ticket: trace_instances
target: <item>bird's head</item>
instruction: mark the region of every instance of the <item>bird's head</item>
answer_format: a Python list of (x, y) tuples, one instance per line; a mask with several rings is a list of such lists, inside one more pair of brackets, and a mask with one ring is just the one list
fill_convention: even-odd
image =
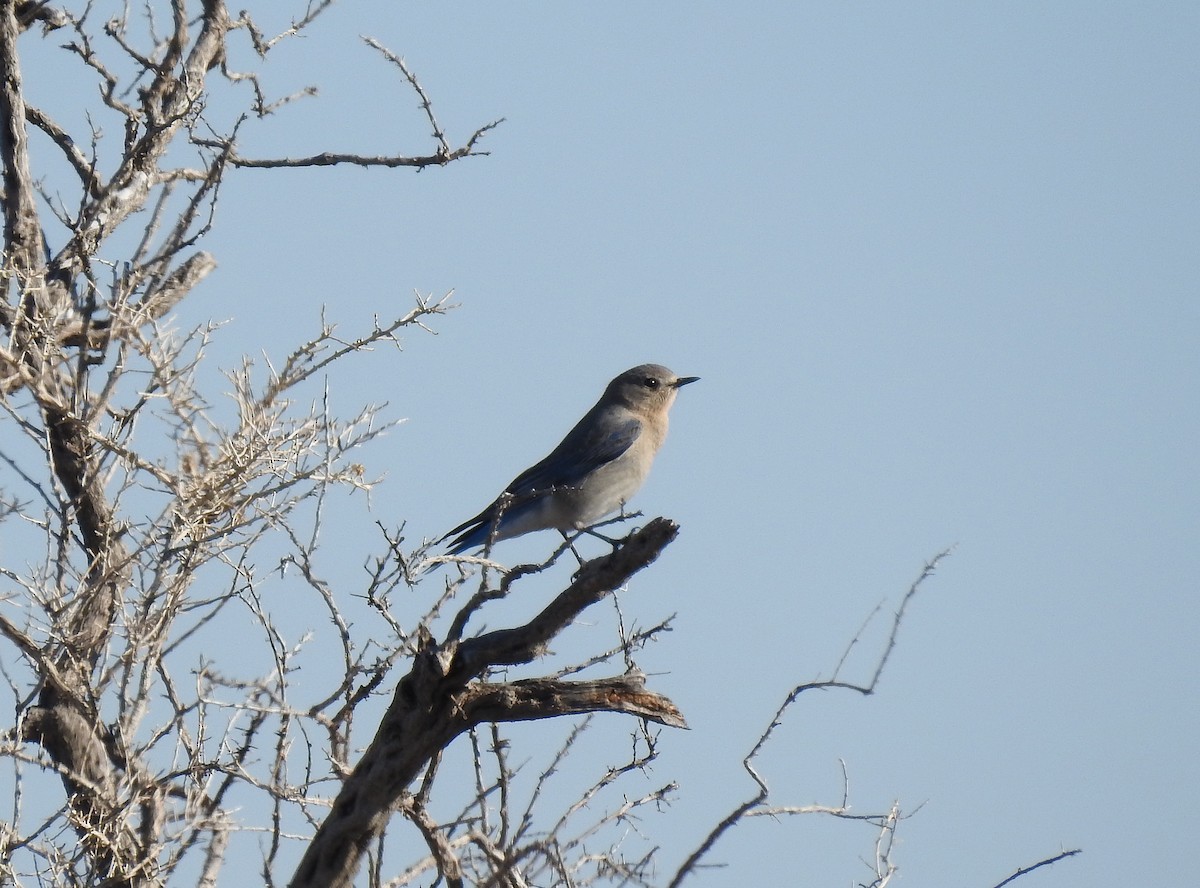
[(697, 381), (699, 377), (680, 377), (664, 366), (656, 364), (643, 364), (622, 373), (611, 382), (606, 390), (605, 399), (618, 401), (635, 410), (648, 412), (665, 411), (671, 406), (680, 387)]

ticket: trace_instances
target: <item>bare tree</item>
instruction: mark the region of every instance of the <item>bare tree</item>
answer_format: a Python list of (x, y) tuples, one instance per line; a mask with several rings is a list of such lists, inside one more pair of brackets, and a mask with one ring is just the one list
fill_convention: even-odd
[[(484, 558), (438, 556), (406, 544), (399, 528), (378, 526), (378, 549), (357, 589), (331, 588), (320, 561), (324, 510), (338, 491), (368, 491), (373, 484), (356, 453), (389, 426), (373, 405), (345, 419), (330, 414), (320, 385), (325, 369), (423, 328), (447, 308), (446, 298), (418, 297), (411, 310), (347, 339), (322, 319), (313, 336), (264, 373), (247, 360), (230, 373), (234, 411), (223, 410), (197, 382), (216, 332), (211, 325), (179, 333), (170, 314), (216, 267), (201, 247), (222, 189), (237, 170), (352, 165), (419, 169), (479, 156), (494, 120), (454, 143), (439, 124), (427, 94), (403, 60), (372, 39), (366, 44), (417, 99), (434, 143), (426, 155), (353, 155), (338, 148), (305, 157), (243, 155), (239, 135), (312, 90), (274, 99), (230, 57), (267, 57), (274, 47), (304, 32), (331, 4), (314, 0), (290, 27), (273, 37), (217, 0), (132, 7), (88, 2), (78, 13), (36, 0), (0, 0), (0, 154), (5, 184), (0, 402), (5, 420), (0, 517), (6, 547), (0, 659), (16, 718), (0, 745), (10, 769), (11, 812), (0, 830), (0, 878), (13, 884), (144, 886), (242, 884), (251, 858), (265, 884), (350, 885), (364, 866), (369, 884), (655, 884), (663, 865), (637, 826), (641, 812), (668, 803), (675, 785), (648, 785), (644, 770), (658, 752), (658, 726), (685, 726), (677, 706), (648, 687), (634, 657), (669, 625), (627, 629), (619, 608), (612, 642), (570, 665), (515, 679), (506, 670), (543, 661), (552, 639), (652, 563), (676, 535), (675, 524), (659, 517), (628, 534), (606, 555), (583, 563), (536, 617), (510, 628), (481, 631), (482, 617), (514, 588), (570, 557), (565, 543), (542, 564), (505, 568)], [(753, 762), (786, 710), (810, 687), (836, 687), (871, 694), (897, 636), (903, 605), (871, 680), (861, 684), (835, 679), (794, 688), (744, 763), (756, 794), (713, 828), (668, 880), (674, 885), (696, 872), (725, 831), (753, 816), (816, 813), (867, 821), (877, 833), (873, 885), (884, 885), (894, 870), (889, 851), (901, 809), (851, 816), (847, 799), (817, 807), (775, 806)], [(29, 105), (22, 81), (20, 43), (53, 36), (87, 93), (99, 87), (89, 133), (70, 132), (53, 111)], [(263, 589), (285, 574), (325, 610), (325, 629), (291, 638)], [(617, 761), (590, 765), (579, 753), (595, 712), (633, 715), (628, 751)], [(519, 724), (579, 715), (539, 769), (509, 755)], [(212, 659), (204, 641), (233, 632), (257, 639), (251, 665)], [(398, 817), (425, 850), (406, 857), (386, 831)], [(54, 162), (70, 170), (70, 184), (44, 191), (38, 170)], [(563, 792), (558, 785), (568, 755), (593, 776)]]

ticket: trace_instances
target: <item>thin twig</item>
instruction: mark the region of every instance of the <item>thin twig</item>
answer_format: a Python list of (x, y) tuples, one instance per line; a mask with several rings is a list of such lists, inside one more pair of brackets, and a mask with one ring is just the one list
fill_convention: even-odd
[(997, 884), (992, 888), (1002, 888), (1019, 878), (1041, 867), (1051, 865), (1061, 860), (1082, 853), (1082, 849), (1076, 848), (1077, 849), (1066, 850), (1028, 866), (1019, 868), (1012, 874)]

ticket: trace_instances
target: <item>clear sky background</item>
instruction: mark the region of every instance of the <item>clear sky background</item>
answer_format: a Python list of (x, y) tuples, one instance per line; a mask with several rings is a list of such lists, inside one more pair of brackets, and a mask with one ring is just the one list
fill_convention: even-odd
[[(1073, 846), (1085, 852), (1019, 883), (1060, 888), (1183, 884), (1193, 870), (1200, 790), (1200, 291), (1200, 7), (1191, 2), (664, 4), (407, 4), (347, 1), (269, 59), (264, 84), (278, 96), (314, 82), (321, 95), (244, 131), (243, 154), (273, 156), (328, 150), (429, 153), (428, 127), (398, 73), (357, 39), (367, 33), (407, 59), (454, 143), (497, 116), (507, 121), (485, 140), (492, 155), (421, 173), (350, 169), (232, 175), (208, 246), (221, 266), (180, 313), (179, 326), (230, 318), (213, 351), (225, 367), (265, 350), (277, 358), (315, 329), (321, 308), (349, 334), (404, 310), (413, 294), (454, 292), (459, 307), (425, 334), (332, 374), (332, 403), (349, 414), (365, 399), (408, 421), (362, 457), (371, 474), (387, 474), (366, 520), (406, 521), (410, 542), (439, 535), (486, 504), (517, 472), (549, 451), (619, 370), (650, 360), (703, 380), (680, 393), (668, 441), (636, 508), (680, 522), (681, 538), (620, 597), (626, 614), (644, 626), (677, 612), (673, 630), (640, 661), (689, 719), (690, 732), (665, 731), (652, 782), (681, 784), (675, 807), (642, 823), (661, 845), (665, 869), (753, 789), (738, 763), (794, 683), (829, 674), (862, 621), (881, 600), (887, 615), (928, 558), (950, 545), (955, 551), (915, 600), (878, 695), (807, 698), (791, 711), (760, 764), (778, 803), (837, 802), (844, 758), (856, 810), (921, 809), (899, 829), (900, 886), (992, 886), (1017, 868)], [(873, 834), (867, 827), (805, 820), (755, 821), (730, 834), (709, 859), (729, 865), (695, 884), (846, 885), (864, 880)], [(351, 526), (326, 538), (327, 569), (353, 589), (369, 536)], [(514, 562), (546, 553), (554, 541), (545, 535), (502, 544), (496, 557)], [(30, 89), (67, 95), (79, 77), (48, 63)], [(879, 630), (853, 656), (847, 678), (868, 677)], [(602, 646), (581, 624), (562, 645)], [(531, 754), (562, 734), (522, 733)]]

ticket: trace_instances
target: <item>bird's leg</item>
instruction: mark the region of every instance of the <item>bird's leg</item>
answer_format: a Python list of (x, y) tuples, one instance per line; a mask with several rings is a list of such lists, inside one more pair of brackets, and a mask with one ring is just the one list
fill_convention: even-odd
[(569, 549), (576, 559), (579, 565), (582, 566), (584, 561), (574, 546), (574, 541), (578, 538), (579, 534), (578, 533), (572, 536), (560, 529), (560, 533), (563, 537)]
[(604, 541), (614, 548), (618, 548), (621, 543), (621, 540), (615, 539), (602, 534), (591, 528), (585, 528), (580, 531), (580, 534), (585, 533)]
[(611, 524), (619, 524), (642, 515), (641, 511), (625, 512), (625, 501), (622, 501), (618, 515), (592, 526), (579, 529), (581, 533), (586, 533), (606, 542), (615, 549), (619, 547), (622, 540), (609, 537), (599, 532), (595, 528), (599, 526), (607, 526)]

